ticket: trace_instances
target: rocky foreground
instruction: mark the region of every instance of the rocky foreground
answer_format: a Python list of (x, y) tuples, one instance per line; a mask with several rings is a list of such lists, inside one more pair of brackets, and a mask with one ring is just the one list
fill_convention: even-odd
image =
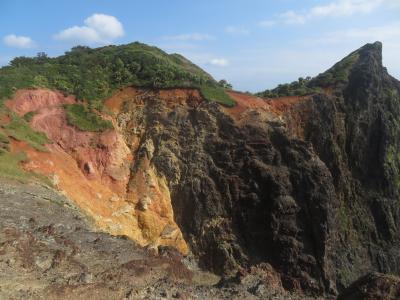
[(93, 227), (93, 223), (79, 211), (71, 201), (49, 187), (33, 184), (29, 185), (1, 180), (0, 185), (0, 299), (262, 299), (299, 299), (274, 286), (274, 278), (261, 273), (248, 274), (231, 282), (222, 282), (218, 276), (198, 270), (194, 261), (182, 257), (177, 250), (160, 246), (159, 253), (149, 251), (125, 237), (115, 237), (96, 231)]
[[(32, 184), (28, 185), (10, 181), (0, 180), (0, 299), (234, 299), (269, 299), (273, 300), (318, 299), (285, 292), (279, 282), (279, 276), (273, 273), (271, 267), (266, 265), (253, 269), (249, 272), (238, 273), (234, 278), (224, 279), (198, 269), (195, 261), (182, 257), (176, 250), (160, 246), (159, 253), (148, 251), (125, 237), (115, 237), (96, 231), (88, 218), (81, 214), (72, 202), (59, 193), (46, 186)], [(394, 276), (374, 273), (362, 278), (350, 286), (338, 299), (342, 300), (359, 299), (398, 299), (400, 292), (400, 279)]]

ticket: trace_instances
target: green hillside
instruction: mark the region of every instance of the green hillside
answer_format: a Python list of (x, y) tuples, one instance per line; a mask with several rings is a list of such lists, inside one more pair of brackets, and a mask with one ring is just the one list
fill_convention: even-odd
[(10, 65), (0, 69), (0, 98), (9, 98), (16, 89), (31, 87), (43, 87), (60, 90), (67, 94), (75, 95), (79, 99), (86, 100), (92, 108), (102, 109), (102, 101), (111, 95), (115, 90), (127, 86), (133, 86), (155, 88), (163, 88), (186, 87), (199, 88), (205, 98), (210, 101), (215, 101), (230, 106), (234, 105), (233, 101), (216, 82), (211, 76), (182, 56), (177, 54), (168, 54), (158, 48), (136, 42), (130, 44), (118, 46), (109, 46), (92, 49), (88, 47), (78, 46), (63, 55), (52, 59), (42, 52), (35, 57), (18, 57), (12, 60)]
[(329, 69), (313, 78), (309, 77), (299, 79), (290, 83), (280, 84), (275, 88), (267, 90), (257, 93), (258, 96), (268, 98), (272, 98), (288, 96), (301, 96), (313, 94), (321, 92), (322, 88), (333, 87), (346, 83), (352, 66), (356, 63), (359, 57), (359, 50), (355, 51), (334, 65)]

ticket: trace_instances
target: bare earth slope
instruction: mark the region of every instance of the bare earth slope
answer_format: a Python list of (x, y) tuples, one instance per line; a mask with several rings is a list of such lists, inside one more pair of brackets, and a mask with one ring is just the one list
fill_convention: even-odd
[(119, 299), (294, 299), (276, 286), (272, 287), (274, 278), (256, 273), (247, 275), (242, 283), (224, 287), (215, 286), (219, 279), (214, 275), (188, 268), (181, 255), (172, 249), (164, 248), (158, 256), (154, 256), (126, 237), (115, 237), (96, 231), (91, 220), (81, 214), (72, 202), (48, 187), (32, 184), (27, 185), (0, 179), (0, 299)]

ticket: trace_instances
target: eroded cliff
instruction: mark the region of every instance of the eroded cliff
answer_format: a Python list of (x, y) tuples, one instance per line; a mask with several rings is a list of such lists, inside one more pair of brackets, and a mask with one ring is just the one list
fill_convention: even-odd
[[(39, 89), (19, 91), (6, 105), (17, 114), (35, 113), (30, 121), (31, 127), (46, 134), (50, 141), (46, 146), (47, 151), (41, 151), (24, 142), (12, 140), (11, 151), (25, 150), (29, 158), (23, 167), (46, 175), (84, 211), (96, 220), (97, 226), (115, 235), (126, 235), (141, 244), (156, 250), (159, 245), (173, 246), (185, 254), (192, 251), (203, 267), (227, 278), (234, 276), (238, 280), (249, 270), (255, 268), (269, 274), (279, 274), (278, 283), (287, 289), (314, 295), (335, 295), (360, 276), (372, 271), (400, 274), (399, 224), (399, 170), (400, 166), (399, 143), (400, 83), (389, 75), (382, 65), (381, 43), (366, 45), (314, 80), (311, 84), (319, 84), (319, 92), (308, 96), (265, 99), (237, 92), (228, 93), (237, 105), (233, 107), (224, 107), (214, 102), (206, 101), (197, 89), (161, 89), (123, 88), (104, 102), (110, 113), (102, 117), (113, 122), (113, 128), (100, 132), (81, 131), (68, 122), (64, 105), (77, 103), (76, 99), (52, 91)], [(340, 80), (325, 80), (340, 73)]]

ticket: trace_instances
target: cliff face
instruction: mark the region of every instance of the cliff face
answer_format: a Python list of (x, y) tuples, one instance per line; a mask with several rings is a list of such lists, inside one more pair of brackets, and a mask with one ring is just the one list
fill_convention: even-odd
[(335, 247), (337, 257), (333, 259), (338, 276), (339, 287), (370, 269), (399, 274), (399, 176), (399, 102), (400, 86), (398, 81), (388, 75), (386, 69), (382, 67), (381, 43), (365, 45), (356, 53), (360, 56), (349, 73), (348, 82), (335, 90), (332, 96), (315, 96), (310, 104), (313, 116), (306, 124), (306, 140), (312, 143), (315, 151), (329, 169), (335, 186), (335, 195), (338, 205), (337, 223), (336, 225), (339, 242)]
[(398, 188), (398, 137), (399, 83), (388, 75), (382, 64), (381, 45), (376, 43), (365, 46), (353, 54), (357, 59), (344, 71), (347, 78), (324, 93), (309, 97), (272, 100), (263, 105), (253, 98), (240, 102), (245, 96), (234, 93), (230, 94), (239, 104), (239, 108), (222, 109), (214, 103), (199, 102), (189, 98), (183, 103), (171, 105), (156, 94), (148, 93), (140, 105), (132, 101), (126, 101), (122, 111), (135, 115), (126, 119), (136, 120), (142, 130), (140, 151), (167, 181), (171, 196), (176, 221), (190, 247), (204, 266), (218, 273), (227, 274), (252, 264), (269, 261), (282, 275), (284, 287), (318, 293), (339, 290), (366, 272), (374, 270), (385, 272), (399, 273), (398, 238), (399, 219)]
[[(176, 247), (184, 253), (192, 251), (203, 267), (222, 275), (242, 274), (252, 266), (261, 268), (267, 263), (278, 273), (284, 288), (312, 294), (335, 294), (365, 273), (372, 271), (400, 274), (399, 208), (400, 164), (400, 83), (388, 75), (382, 64), (381, 43), (365, 45), (325, 74), (340, 74), (341, 80), (323, 87), (322, 92), (311, 96), (264, 99), (239, 93), (229, 93), (238, 105), (230, 108), (206, 101), (196, 89), (151, 90), (130, 88), (122, 90), (105, 102), (112, 114), (114, 129), (103, 133), (91, 133), (87, 141), (77, 138), (81, 133), (67, 124), (62, 107), (51, 102), (52, 107), (31, 106), (37, 111), (30, 124), (53, 140), (48, 154), (26, 149), (31, 160), (25, 167), (61, 179), (58, 185), (85, 211), (95, 219), (100, 227), (114, 234), (125, 234), (142, 244), (151, 246), (166, 245)], [(16, 111), (27, 105), (8, 105)], [(81, 178), (75, 186), (73, 178)], [(60, 162), (69, 160), (68, 167)], [(51, 125), (58, 124), (58, 132)], [(24, 146), (14, 143), (16, 148)]]

